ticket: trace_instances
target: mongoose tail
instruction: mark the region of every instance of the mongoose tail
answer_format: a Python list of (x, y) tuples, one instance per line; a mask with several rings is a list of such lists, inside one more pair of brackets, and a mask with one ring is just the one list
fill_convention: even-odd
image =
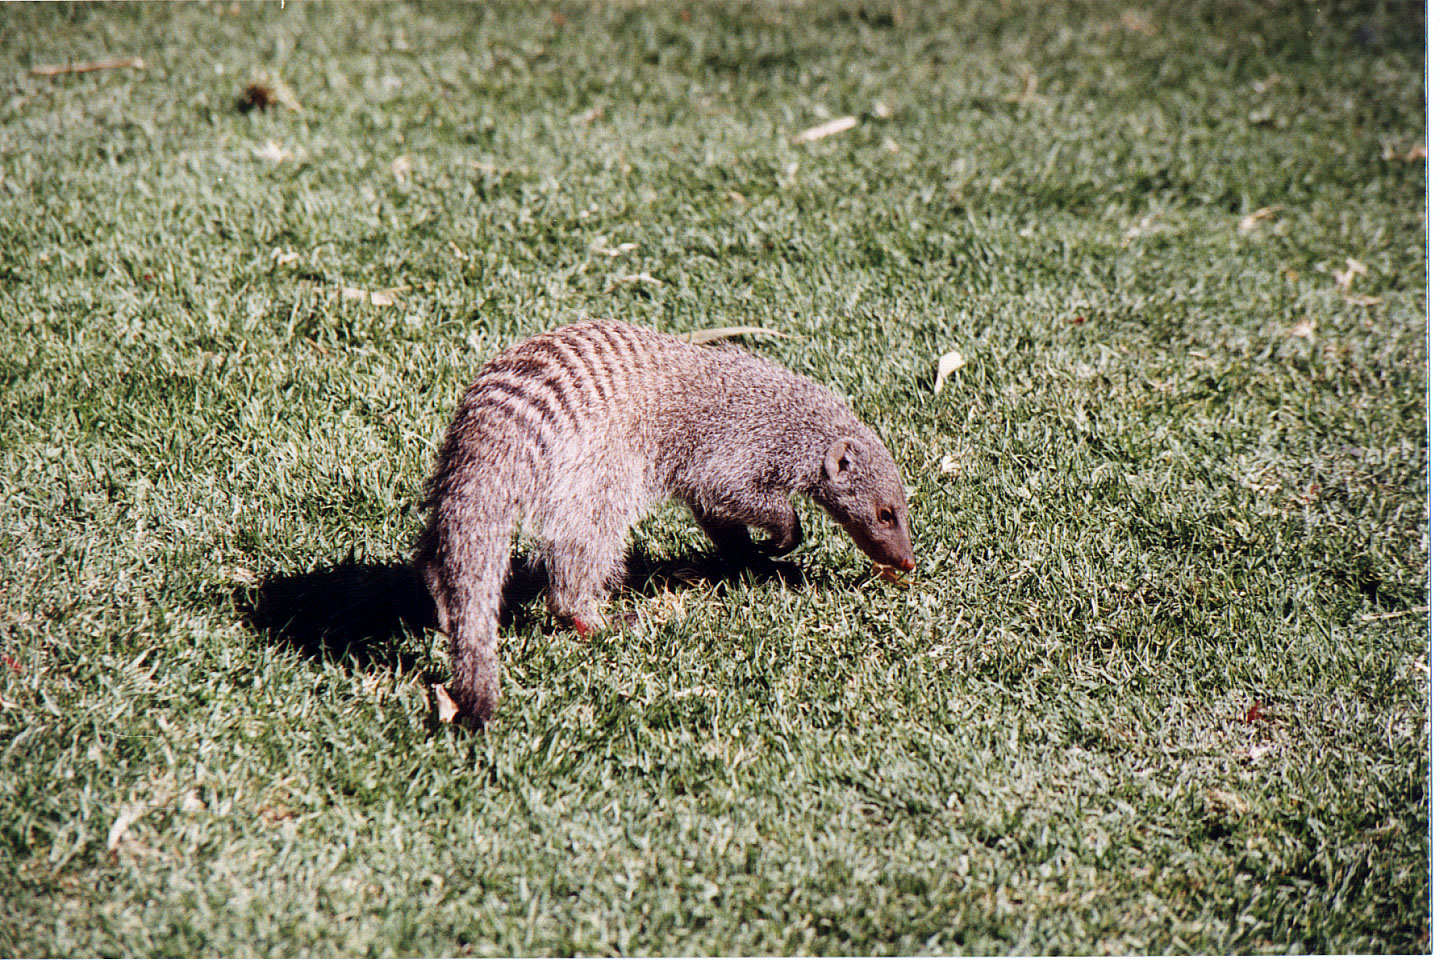
[[(651, 506), (670, 498), (686, 504), (721, 552), (742, 558), (757, 551), (778, 556), (797, 546), (803, 533), (789, 496), (803, 492), (822, 506), (868, 557), (883, 565), (914, 570), (905, 495), (898, 469), (881, 441), (835, 394), (807, 379), (739, 349), (700, 347), (657, 332), (614, 322), (585, 321), (532, 337), (494, 356), (468, 389), (447, 432), (428, 491), (429, 521), (414, 558), (437, 605), (439, 624), (450, 638), (455, 676), (453, 699), (470, 722), (482, 726), (491, 720), (499, 692), (498, 619), (514, 527), (522, 523), (534, 536), (549, 579), (547, 603), (553, 613), (583, 634), (605, 624), (602, 603), (621, 579), (626, 533)], [(751, 529), (766, 536), (758, 545), (751, 540)]]

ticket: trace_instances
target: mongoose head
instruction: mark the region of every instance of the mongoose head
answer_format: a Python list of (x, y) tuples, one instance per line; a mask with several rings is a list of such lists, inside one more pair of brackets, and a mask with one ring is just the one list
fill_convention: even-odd
[(898, 470), (887, 450), (875, 439), (846, 436), (835, 440), (827, 447), (814, 499), (839, 523), (868, 557), (880, 564), (908, 571), (915, 568), (915, 558), (909, 532), (905, 495)]

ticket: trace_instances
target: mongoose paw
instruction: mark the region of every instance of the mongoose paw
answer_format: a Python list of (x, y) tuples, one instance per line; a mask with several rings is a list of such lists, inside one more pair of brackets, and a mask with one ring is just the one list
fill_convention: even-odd
[(782, 521), (767, 530), (773, 534), (758, 545), (759, 552), (772, 557), (784, 555), (798, 546), (802, 539), (802, 527), (797, 511), (787, 505), (788, 516), (783, 516)]
[(573, 618), (572, 623), (578, 635), (583, 639), (597, 633), (616, 626), (634, 626), (638, 621), (638, 616), (632, 612), (627, 612), (613, 617), (594, 617), (587, 619)]
[(458, 702), (443, 685), (437, 684), (433, 688), (437, 710), (437, 718), (441, 724), (450, 724), (474, 732), (484, 732), (493, 712), (493, 699), (483, 698), (477, 701), (468, 697), (461, 691), (457, 690)]
[(758, 551), (765, 556), (770, 557), (782, 556), (794, 550), (800, 543), (800, 536), (786, 536), (766, 539), (757, 544)]

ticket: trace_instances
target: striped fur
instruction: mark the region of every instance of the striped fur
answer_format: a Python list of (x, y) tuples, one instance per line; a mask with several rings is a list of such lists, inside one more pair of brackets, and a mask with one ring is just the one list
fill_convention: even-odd
[[(657, 332), (613, 322), (585, 321), (530, 338), (493, 357), (466, 392), (441, 447), (426, 496), (430, 517), (415, 560), (437, 605), (440, 624), (451, 640), (456, 704), (472, 723), (489, 722), (498, 696), (497, 620), (515, 526), (523, 524), (536, 535), (550, 582), (548, 607), (583, 632), (605, 623), (599, 607), (620, 578), (627, 530), (654, 504), (673, 497), (687, 504), (721, 551), (742, 556), (749, 551), (783, 554), (801, 541), (800, 520), (787, 498), (796, 491), (813, 497), (841, 524), (866, 554), (881, 563), (910, 570), (914, 565), (901, 477), (883, 444), (833, 393), (770, 362), (733, 348), (704, 348)], [(746, 528), (759, 529), (769, 537), (757, 547)]]

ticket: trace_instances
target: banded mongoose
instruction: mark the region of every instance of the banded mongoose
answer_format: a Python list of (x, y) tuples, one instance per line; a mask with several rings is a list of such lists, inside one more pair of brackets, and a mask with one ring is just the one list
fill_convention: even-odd
[[(494, 356), (466, 391), (442, 444), (424, 502), (431, 513), (414, 559), (436, 604), (440, 628), (449, 636), (454, 673), (453, 700), (468, 723), (483, 727), (492, 717), (498, 694), (497, 624), (517, 520), (534, 533), (549, 580), (548, 607), (583, 635), (605, 623), (599, 607), (622, 575), (626, 532), (648, 508), (671, 497), (685, 503), (721, 553), (781, 555), (801, 542), (801, 521), (786, 497), (798, 491), (812, 497), (844, 528), (864, 553), (880, 564), (912, 571), (915, 565), (901, 476), (882, 442), (836, 395), (815, 383), (735, 347), (702, 347), (672, 336), (616, 322), (584, 321), (532, 337)], [(769, 538), (755, 545), (746, 528), (756, 528)]]

